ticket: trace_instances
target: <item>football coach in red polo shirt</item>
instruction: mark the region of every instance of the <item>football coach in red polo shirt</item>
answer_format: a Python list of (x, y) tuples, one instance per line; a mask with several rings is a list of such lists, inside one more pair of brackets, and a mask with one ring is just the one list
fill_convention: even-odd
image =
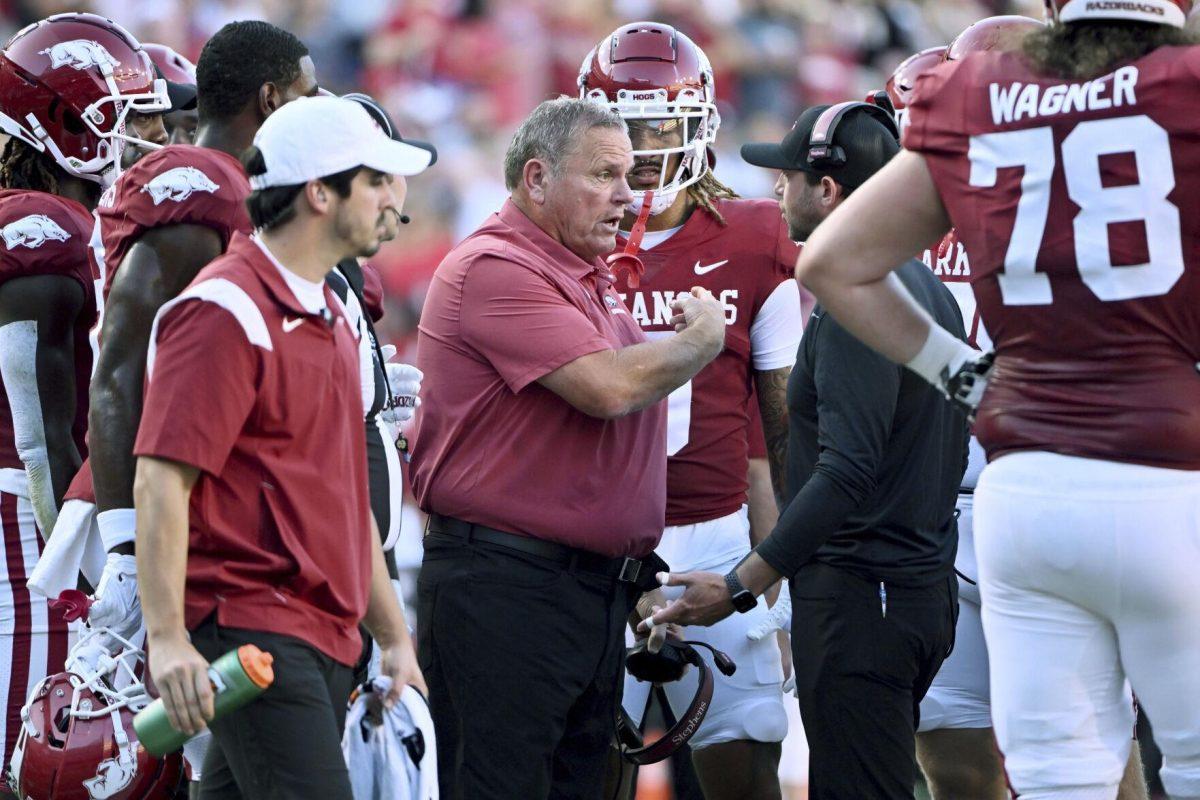
[(597, 103), (563, 98), (542, 103), (519, 128), (505, 157), (505, 179), (512, 198), (448, 256), (436, 270), (419, 325), (418, 365), (426, 377), (412, 447), (413, 483), (420, 505), (431, 514), (419, 584), (419, 653), (436, 725), (441, 791), (450, 798), (578, 798), (599, 796), (620, 692), (624, 647), (623, 624), (642, 590), (654, 587), (652, 553), (665, 525), (666, 395), (692, 377), (723, 348), (725, 320), (721, 305), (702, 288), (667, 300), (678, 332), (649, 343), (613, 289), (613, 276), (599, 256), (612, 252), (621, 217), (632, 196), (625, 177), (633, 162), (624, 120)]
[(381, 546), (370, 515), (357, 342), (340, 303), (322, 280), (338, 260), (373, 254), (406, 193), (404, 179), (429, 165), (430, 152), (389, 139), (357, 102), (320, 96), (287, 104), (264, 122), (244, 160), (253, 192), (246, 202), (257, 234), (235, 236), (225, 254), (206, 267), (177, 299), (163, 306), (155, 320), (147, 363), (147, 391), (135, 451), (140, 583), (152, 672), (172, 723), (182, 731), (197, 732), (213, 715), (207, 662), (248, 642), (274, 655), (275, 682), (258, 700), (211, 723), (214, 740), (206, 758), (200, 792), (203, 798), (298, 798), (351, 800), (351, 790), (340, 747), (341, 725), (361, 645), (358, 623), (362, 620), (381, 648), (383, 669), (401, 690), (406, 683), (422, 684), (405, 618), (389, 582)]

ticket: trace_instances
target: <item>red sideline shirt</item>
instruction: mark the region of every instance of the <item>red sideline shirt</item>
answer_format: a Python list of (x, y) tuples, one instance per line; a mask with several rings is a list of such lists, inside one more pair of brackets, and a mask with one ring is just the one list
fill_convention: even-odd
[(285, 634), (304, 640), (337, 661), (352, 666), (362, 650), (357, 625), (366, 612), (371, 574), (368, 486), (357, 343), (332, 293), (324, 289), (333, 324), (303, 310), (271, 259), (254, 239), (236, 234), (226, 254), (205, 267), (185, 292), (159, 310), (147, 360), (147, 393), (134, 454), (178, 461), (202, 470), (190, 499), (189, 549), (185, 596), (185, 623), (190, 630), (216, 610), (219, 624)]
[(600, 260), (584, 261), (537, 227), (510, 201), (444, 259), (436, 271), (422, 312), (418, 343), (418, 365), (425, 375), (412, 445), (412, 482), (421, 509), (491, 527), (548, 540), (610, 556), (645, 555), (657, 544), (664, 528), (666, 496), (666, 403), (611, 421), (586, 416), (536, 380), (586, 354), (642, 343), (646, 338), (612, 288), (612, 278)]

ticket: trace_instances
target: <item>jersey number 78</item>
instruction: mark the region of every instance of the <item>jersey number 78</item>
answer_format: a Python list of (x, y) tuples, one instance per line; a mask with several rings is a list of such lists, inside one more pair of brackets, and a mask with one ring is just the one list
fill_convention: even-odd
[[(1167, 198), (1176, 184), (1168, 133), (1145, 114), (1080, 122), (1061, 142), (1061, 159), (1068, 197), (1080, 208), (1072, 223), (1076, 264), (1083, 283), (1102, 301), (1119, 301), (1167, 294), (1185, 271), (1179, 208)], [(998, 168), (1025, 167), (1015, 221), (998, 284), (1005, 305), (1045, 305), (1054, 301), (1049, 276), (1035, 270), (1051, 204), (1051, 183), (1056, 164), (1053, 130), (1049, 126), (971, 136), (968, 155), (971, 164), (970, 185), (983, 188), (995, 186)], [(1109, 250), (1108, 225), (1139, 220), (1144, 224), (1149, 255), (1148, 263), (1114, 267)], [(1130, 153), (1135, 157), (1138, 183), (1117, 186), (1102, 186), (1100, 160), (1103, 155)]]

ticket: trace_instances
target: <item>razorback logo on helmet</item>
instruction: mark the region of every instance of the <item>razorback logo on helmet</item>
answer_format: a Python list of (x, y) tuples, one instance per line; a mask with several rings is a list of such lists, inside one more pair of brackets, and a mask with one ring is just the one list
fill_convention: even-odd
[(108, 65), (111, 69), (119, 66), (120, 62), (111, 55), (102, 45), (95, 41), (79, 39), (65, 42), (61, 42), (38, 52), (49, 56), (52, 68), (69, 66), (77, 70), (81, 70)]
[(142, 191), (149, 193), (156, 206), (167, 200), (181, 202), (196, 192), (215, 193), (220, 187), (198, 168), (188, 166), (173, 168), (155, 177), (144, 186)]
[(85, 787), (91, 800), (106, 800), (113, 797), (122, 790), (129, 786), (135, 776), (137, 768), (137, 760), (131, 752), (121, 751), (117, 757), (104, 760), (98, 764), (96, 777), (82, 782)]
[(43, 214), (34, 214), (22, 218), (6, 225), (0, 231), (5, 243), (6, 249), (11, 250), (19, 246), (34, 248), (40, 247), (46, 240), (65, 241), (70, 238), (70, 234), (51, 218)]

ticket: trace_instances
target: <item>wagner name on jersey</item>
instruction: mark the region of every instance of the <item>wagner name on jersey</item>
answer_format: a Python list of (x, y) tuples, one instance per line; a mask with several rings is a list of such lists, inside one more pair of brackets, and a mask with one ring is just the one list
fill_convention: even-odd
[(718, 200), (716, 207), (727, 221), (724, 227), (702, 208), (696, 208), (685, 223), (663, 240), (662, 234), (647, 232), (639, 257), (646, 268), (638, 289), (629, 289), (623, 273), (615, 286), (633, 317), (651, 339), (672, 335), (670, 302), (696, 285), (708, 289), (724, 306), (727, 327), (724, 351), (690, 381), (668, 397), (668, 431), (667, 526), (682, 525), (719, 518), (737, 511), (746, 501), (748, 457), (747, 414), (753, 371), (786, 368), (794, 364), (803, 323), (798, 285), (791, 276), (800, 248), (789, 240), (778, 206), (773, 200)]
[[(992, 460), (1004, 453), (1030, 449), (1171, 468), (1200, 469), (1200, 264), (1198, 220), (1192, 210), (1200, 198), (1200, 137), (1189, 97), (1180, 97), (1178, 87), (1200, 87), (1200, 48), (1163, 47), (1106, 75), (1083, 83), (1037, 76), (1018, 53), (978, 53), (937, 67), (918, 79), (904, 135), (904, 146), (923, 155), (960, 240), (970, 254), (971, 282), (983, 322), (994, 341), (997, 362), (974, 429)], [(1008, 220), (1008, 226), (975, 224), (984, 220)]]

